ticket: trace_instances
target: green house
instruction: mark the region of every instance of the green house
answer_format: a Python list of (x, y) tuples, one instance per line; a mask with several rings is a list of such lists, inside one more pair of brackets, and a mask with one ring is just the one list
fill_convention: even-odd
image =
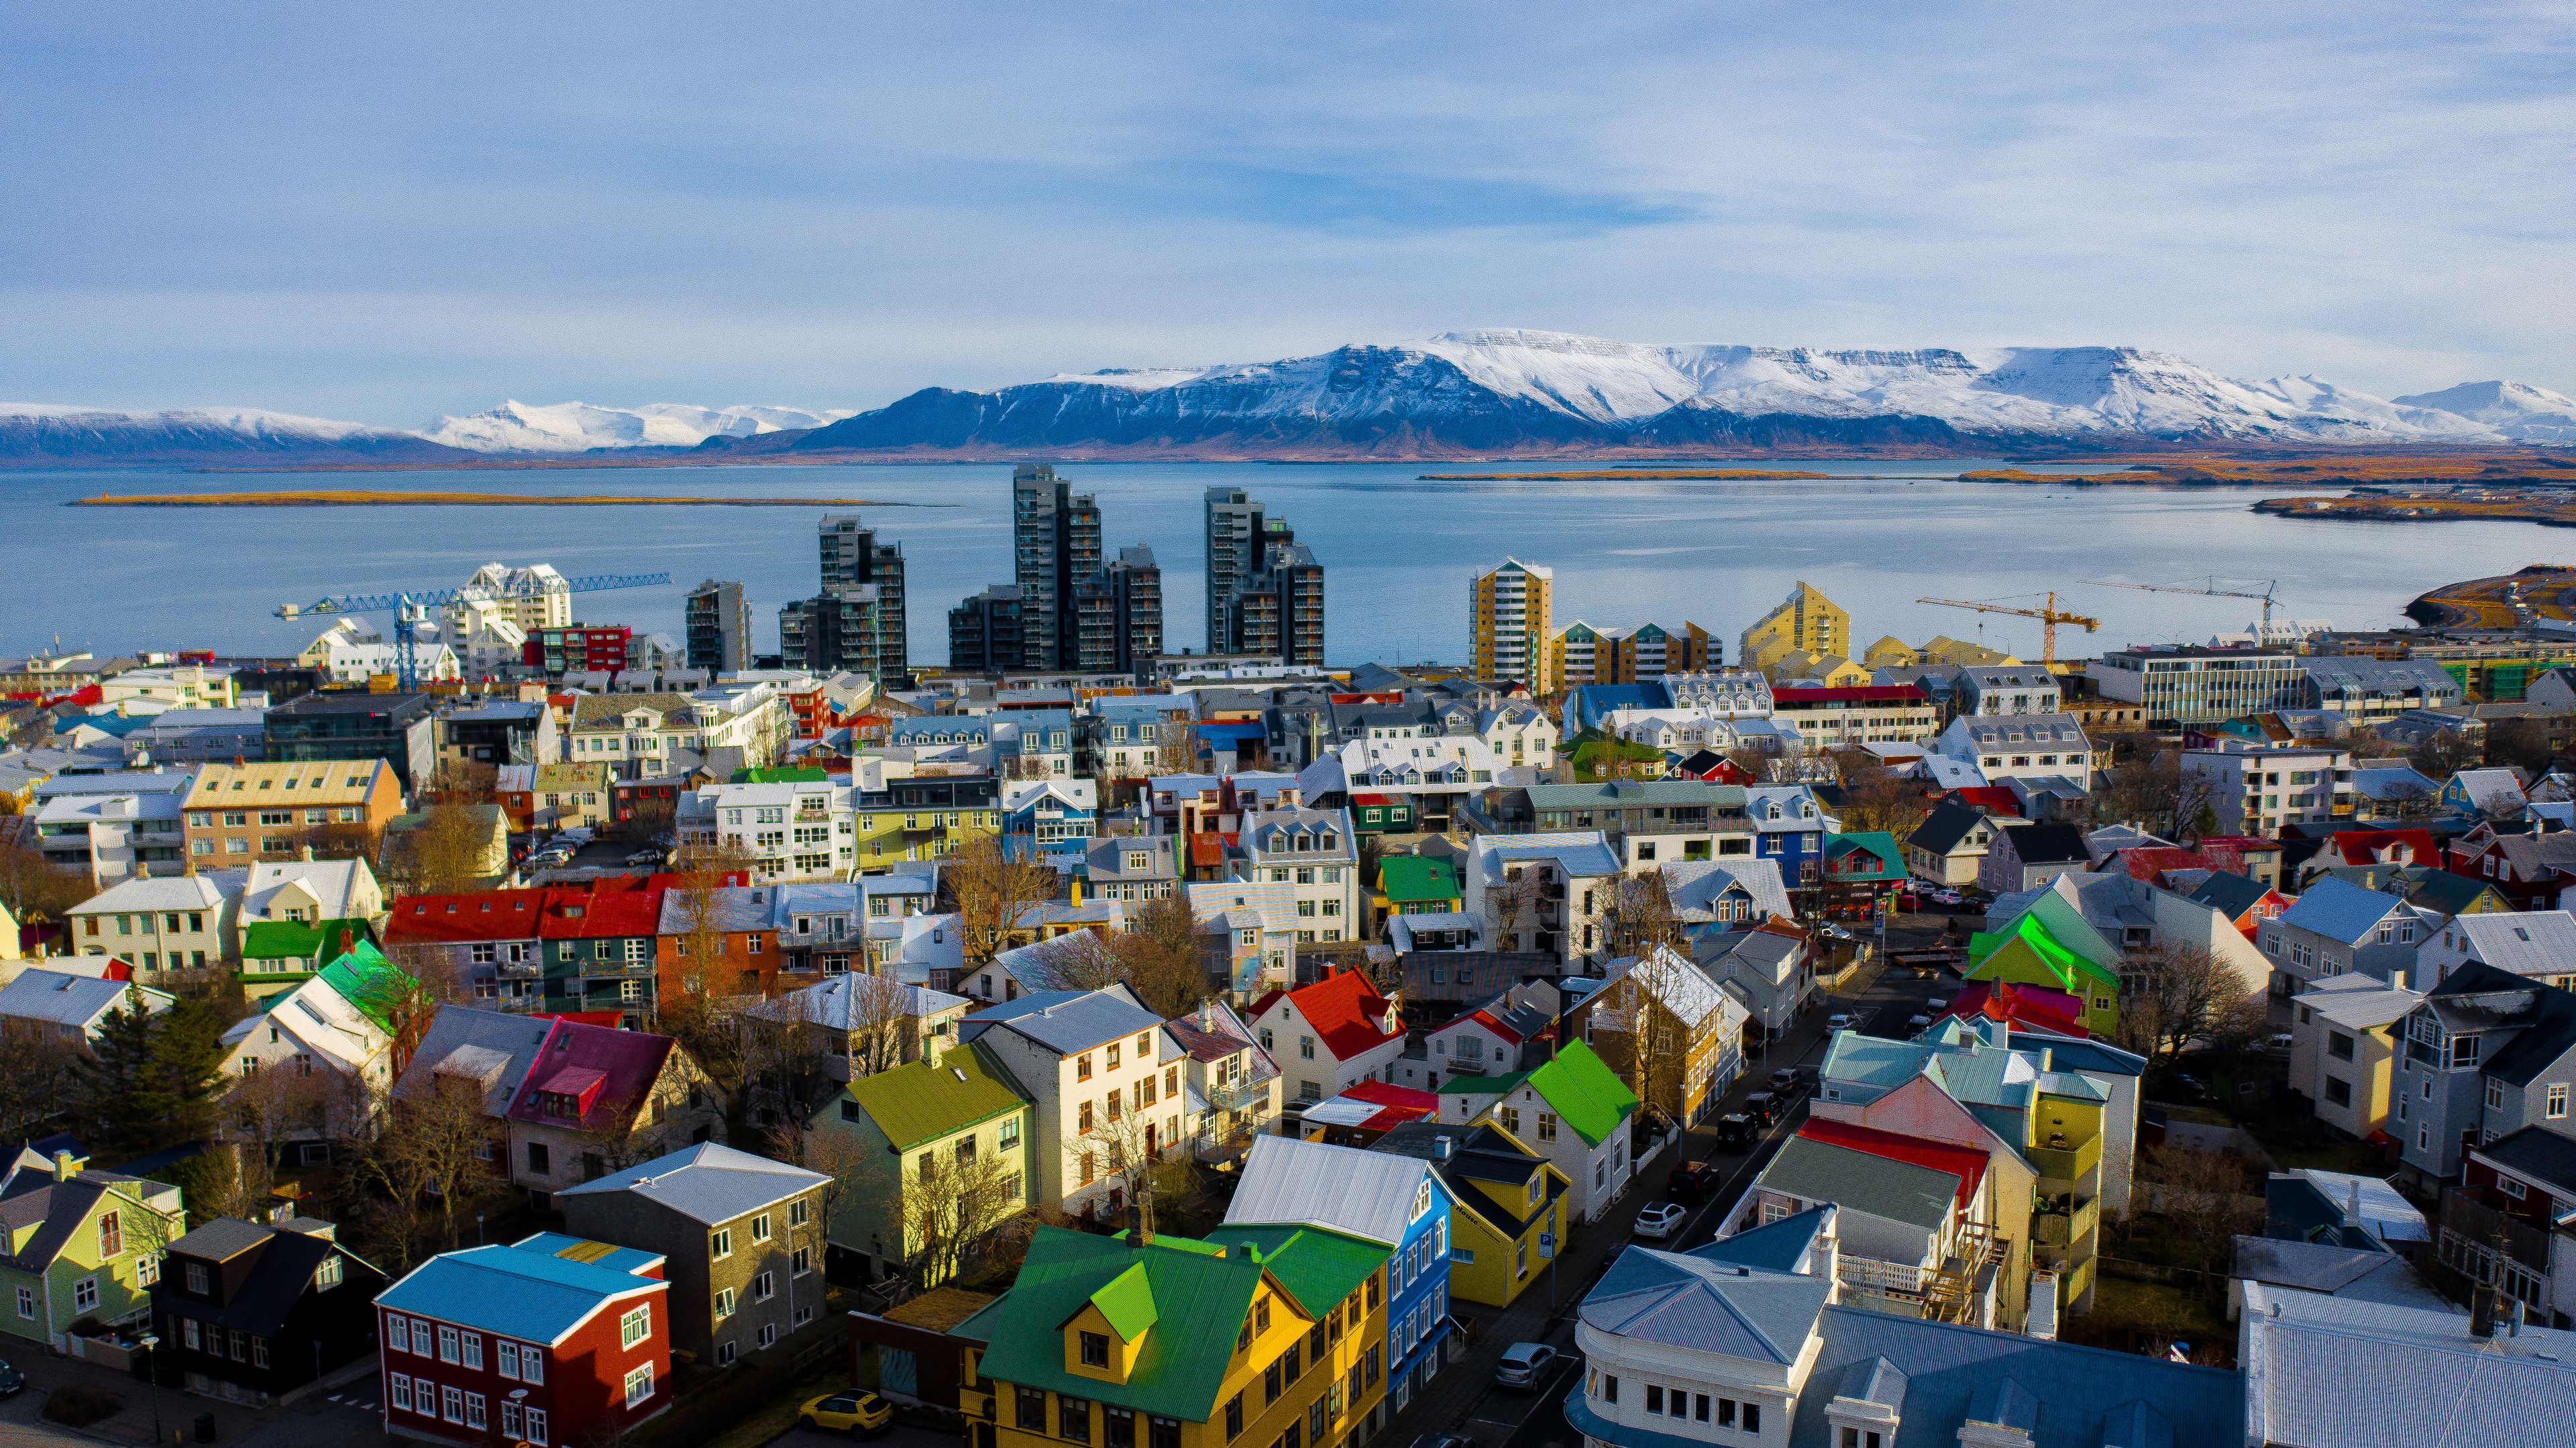
[(246, 997), (255, 1002), (284, 993), (319, 973), (326, 964), (361, 943), (372, 951), (378, 943), (370, 922), (360, 918), (337, 918), (318, 921), (268, 920), (252, 922), (245, 928), (239, 969)]
[(1446, 859), (1418, 856), (1388, 856), (1380, 861), (1374, 904), (1377, 916), (1454, 912), (1461, 909), (1463, 894), (1456, 864)]
[(180, 1187), (156, 1181), (86, 1168), (83, 1160), (63, 1152), (50, 1160), (23, 1149), (0, 1184), (0, 1230), (7, 1233), (7, 1255), (0, 1258), (0, 1331), (59, 1351), (78, 1322), (113, 1324), (148, 1316), (163, 1247), (186, 1231)]
[(1902, 848), (1892, 833), (1881, 830), (1827, 834), (1820, 854), (1822, 881), (1825, 885), (1877, 890), (1901, 886), (1908, 878)]
[(2083, 1024), (2095, 1036), (2109, 1038), (2117, 1025), (2120, 950), (2083, 919), (2074, 906), (2053, 891), (2043, 891), (2031, 906), (1999, 932), (1976, 932), (1969, 943), (1965, 979), (2043, 986), (2075, 995), (2085, 1002)]
[(971, 1173), (977, 1186), (977, 1229), (1031, 1206), (1033, 1108), (1027, 1093), (1004, 1065), (984, 1048), (971, 1044), (951, 1049), (934, 1063), (927, 1059), (858, 1077), (807, 1124), (808, 1135), (837, 1136), (855, 1145), (854, 1158), (871, 1164), (846, 1191), (826, 1234), (833, 1251), (856, 1256), (869, 1276), (900, 1268), (927, 1247), (926, 1235), (943, 1213), (961, 1209), (954, 1173)]
[(1350, 800), (1354, 831), (1361, 835), (1413, 832), (1416, 826), (1417, 813), (1410, 797), (1398, 794), (1374, 793), (1354, 793)]

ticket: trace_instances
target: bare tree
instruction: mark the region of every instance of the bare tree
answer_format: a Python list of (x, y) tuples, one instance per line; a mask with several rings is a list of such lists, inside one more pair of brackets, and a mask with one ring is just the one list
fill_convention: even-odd
[(2233, 1236), (2261, 1231), (2266, 1206), (2259, 1193), (2259, 1173), (2245, 1157), (2233, 1152), (2202, 1151), (2170, 1144), (2146, 1149), (2140, 1155), (2141, 1200), (2173, 1225), (2174, 1242), (2198, 1253), (2207, 1267), (2222, 1267), (2231, 1253)]
[(2120, 1012), (2115, 1037), (2118, 1045), (2148, 1057), (2151, 1063), (2167, 1065), (2197, 1041), (2223, 1045), (2248, 1043), (2262, 1032), (2264, 1001), (2235, 968), (2203, 948), (2176, 945), (2156, 947), (2130, 953), (2121, 964)]
[(12, 1033), (0, 1055), (0, 1139), (23, 1140), (40, 1133), (38, 1129), (62, 1115), (74, 1084), (78, 1047), (54, 1034)]
[(1922, 786), (1885, 767), (1865, 750), (1844, 749), (1833, 754), (1844, 792), (1841, 816), (1844, 831), (1885, 831), (1902, 840), (1920, 825), (1931, 809)]
[(1170, 895), (1146, 901), (1132, 917), (1129, 928), (1107, 941), (1112, 958), (1123, 971), (1123, 977), (1152, 1012), (1169, 1020), (1196, 1008), (1210, 993), (1209, 969), (1187, 894), (1177, 889)]
[(2100, 823), (2129, 823), (2170, 840), (2205, 835), (2215, 830), (2215, 789), (2205, 777), (2182, 770), (2180, 751), (2162, 747), (2112, 767), (2103, 788), (2094, 796), (2094, 816)]
[(977, 836), (957, 848), (941, 871), (941, 885), (949, 910), (958, 915), (966, 965), (970, 972), (1019, 940), (1025, 915), (1034, 907), (1053, 899), (1057, 875), (1051, 866), (1031, 860), (1013, 859), (996, 836)]
[(1603, 1048), (1604, 1061), (1626, 1079), (1646, 1110), (1669, 1121), (1685, 1121), (1690, 1107), (1686, 1095), (1693, 1043), (1689, 1028), (1670, 1006), (1693, 982), (1683, 979), (1682, 973), (1698, 974), (1688, 960), (1671, 947), (1650, 948), (1604, 989), (1591, 1015), (1590, 1033)]
[(1142, 1224), (1148, 1232), (1155, 1229), (1157, 1202), (1170, 1199), (1179, 1183), (1174, 1174), (1165, 1170), (1185, 1144), (1164, 1139), (1155, 1120), (1160, 1105), (1129, 1102), (1115, 1089), (1105, 1097), (1091, 1127), (1077, 1138), (1086, 1155), (1093, 1155), (1101, 1173), (1141, 1215)]
[(1687, 934), (1672, 901), (1660, 869), (1622, 878), (1612, 887), (1610, 904), (1603, 923), (1607, 949), (1613, 957), (1649, 955), (1658, 946), (1687, 949)]
[[(744, 1013), (738, 1018), (742, 1042), (744, 1104), (741, 1115), (765, 1132), (782, 1124), (802, 1121), (819, 1101), (837, 1086), (823, 1030), (799, 1018), (802, 996)], [(883, 1032), (900, 1051), (900, 1012), (883, 1022)], [(879, 1000), (899, 1001), (900, 987), (879, 996)], [(884, 977), (858, 976), (852, 981), (881, 981)], [(861, 1043), (854, 1037), (853, 1052)]]
[(1486, 914), (1498, 937), (1498, 947), (1506, 950), (1519, 949), (1524, 929), (1535, 929), (1538, 922), (1538, 905), (1544, 897), (1548, 882), (1543, 866), (1513, 864), (1505, 867), (1504, 878), (1488, 887), (1485, 902)]
[(2425, 735), (2408, 753), (2408, 762), (2418, 773), (2436, 781), (2446, 781), (2458, 771), (2475, 766), (2479, 761), (2476, 753), (2458, 730), (2438, 729)]
[(398, 894), (453, 894), (480, 890), (493, 873), (493, 812), (498, 807), (458, 802), (438, 802), (423, 810), (418, 824), (388, 836), (384, 847), (386, 875)]
[[(904, 1174), (900, 1194), (906, 1275), (916, 1287), (924, 1289), (953, 1278), (973, 1264), (994, 1233), (1021, 1210), (1022, 1181), (999, 1154), (982, 1152), (962, 1158), (953, 1149), (886, 1158), (888, 1169)], [(970, 1146), (972, 1136), (960, 1142)]]
[(1186, 713), (1168, 712), (1162, 715), (1156, 733), (1156, 746), (1152, 758), (1152, 773), (1166, 775), (1189, 773), (1196, 768), (1195, 720)]
[(847, 976), (851, 997), (845, 1046), (850, 1076), (855, 1078), (888, 1070), (905, 1063), (917, 1040), (918, 1018), (911, 1013), (914, 997), (911, 989), (891, 976), (868, 973)]
[(352, 1123), (339, 1117), (344, 1094), (333, 1074), (295, 1070), (279, 1062), (232, 1077), (224, 1096), (218, 1123), (236, 1148), (236, 1186), (244, 1205), (264, 1205), (275, 1188), (286, 1147), (294, 1141), (349, 1134)]
[(2383, 815), (2405, 825), (2421, 824), (2435, 817), (2440, 811), (2438, 796), (2435, 791), (2420, 784), (2405, 782), (2390, 790), (2383, 801)]
[(22, 818), (9, 821), (9, 828), (0, 828), (0, 897), (22, 925), (62, 919), (67, 910), (99, 893), (88, 871), (56, 868), (37, 845), (33, 824)]

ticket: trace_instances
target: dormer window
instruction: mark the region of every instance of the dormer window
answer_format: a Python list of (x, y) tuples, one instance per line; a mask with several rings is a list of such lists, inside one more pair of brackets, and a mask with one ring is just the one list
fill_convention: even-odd
[(1109, 1365), (1109, 1349), (1107, 1335), (1086, 1331), (1078, 1332), (1079, 1359), (1083, 1366), (1105, 1368)]

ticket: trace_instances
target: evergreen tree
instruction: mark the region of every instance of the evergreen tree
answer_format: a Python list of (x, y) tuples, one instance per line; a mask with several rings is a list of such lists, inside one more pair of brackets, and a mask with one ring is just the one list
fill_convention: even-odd
[(184, 997), (153, 1020), (153, 1065), (165, 1101), (164, 1146), (207, 1137), (212, 1129), (222, 1086), (223, 1035), (228, 1022), (204, 1001)]
[(170, 1106), (155, 1059), (156, 1032), (152, 1016), (136, 1001), (108, 1012), (92, 1036), (89, 1053), (76, 1066), (73, 1089), (75, 1121), (95, 1152), (121, 1160), (161, 1147)]

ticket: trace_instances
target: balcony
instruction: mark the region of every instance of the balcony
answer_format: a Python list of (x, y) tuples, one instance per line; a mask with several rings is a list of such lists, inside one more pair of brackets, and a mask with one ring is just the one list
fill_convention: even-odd
[(2042, 1191), (2047, 1192), (2046, 1182), (2058, 1182), (2071, 1186), (2098, 1170), (2102, 1149), (2101, 1139), (2098, 1134), (2077, 1146), (2041, 1145), (2030, 1148), (2027, 1154), (2043, 1183)]
[(1266, 1104), (1272, 1077), (1256, 1080), (1246, 1080), (1228, 1087), (1212, 1088), (1205, 1093), (1211, 1110), (1223, 1112), (1250, 1110)]
[(2088, 1198), (2060, 1199), (2043, 1205), (2033, 1216), (2033, 1242), (2041, 1249), (2055, 1249), (2061, 1253), (2092, 1238), (2098, 1230), (2099, 1208), (2097, 1199)]

